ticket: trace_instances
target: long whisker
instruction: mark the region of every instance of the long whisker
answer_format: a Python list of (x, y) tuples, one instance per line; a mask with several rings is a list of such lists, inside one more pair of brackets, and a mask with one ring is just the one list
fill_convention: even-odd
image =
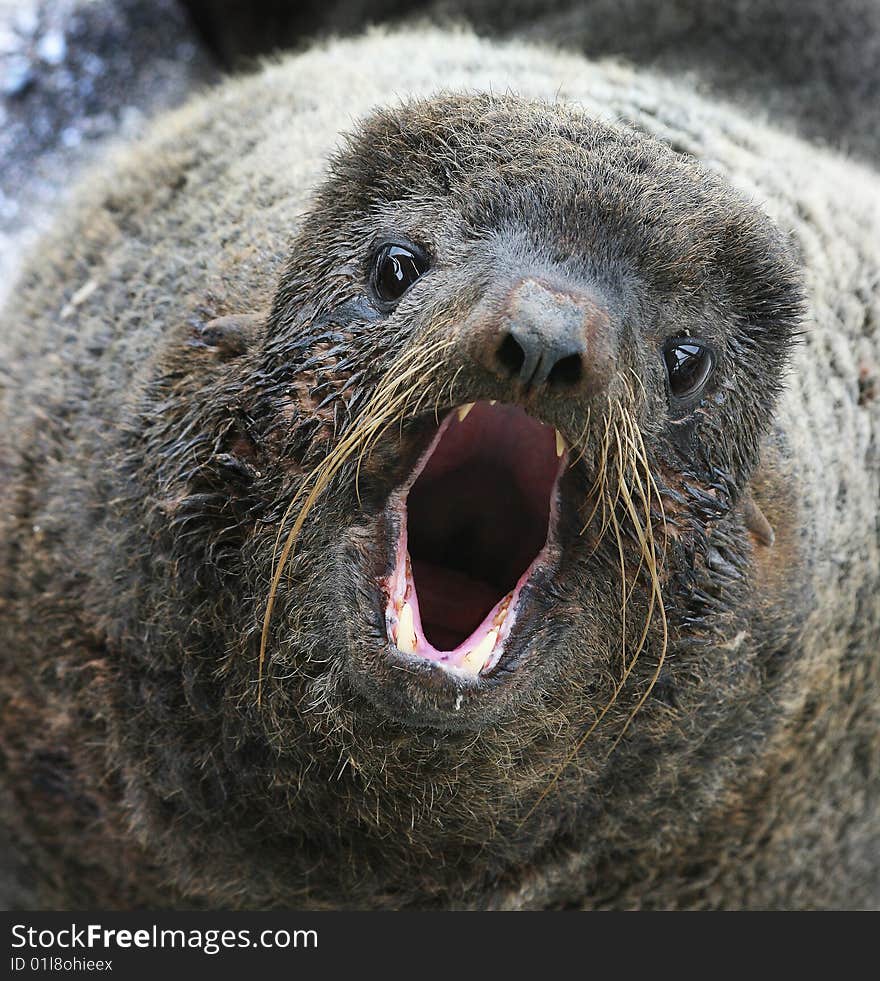
[(570, 462), (569, 467), (574, 467), (582, 460), (587, 448), (587, 435), (590, 427), (591, 417), (591, 407), (588, 407), (586, 421), (574, 445), (581, 447), (580, 451), (576, 457)]
[[(624, 670), (627, 664), (626, 653), (626, 612), (628, 596), (625, 558), (622, 537), (620, 527), (612, 509), (613, 528), (618, 550), (621, 584), (621, 656)], [(624, 481), (621, 440), (618, 426), (615, 421), (614, 431), (617, 448), (618, 489), (622, 486)]]
[(582, 526), (580, 534), (583, 535), (592, 522), (601, 502), (603, 509), (603, 524), (597, 542), (602, 540), (607, 525), (605, 519), (605, 496), (607, 473), (607, 462), (610, 437), (610, 430), (612, 419), (610, 407), (608, 413), (604, 416), (605, 422), (605, 427), (602, 439), (596, 480), (587, 497), (596, 496), (596, 502), (589, 516)]
[(623, 738), (630, 725), (651, 694), (658, 680), (665, 662), (668, 648), (668, 624), (660, 584), (656, 558), (656, 552), (651, 523), (650, 497), (652, 489), (659, 504), (663, 518), (665, 538), (665, 515), (661, 498), (651, 471), (640, 431), (635, 426), (635, 431), (639, 446), (639, 459), (643, 466), (649, 489), (647, 496), (640, 478), (638, 484), (641, 498), (645, 511), (646, 529), (650, 545), (650, 560), (649, 567), (652, 592), (644, 636), (647, 636), (648, 625), (652, 616), (655, 599), (659, 614), (662, 633), (660, 652), (654, 672), (645, 691), (630, 714), (611, 748), (612, 754)]
[[(653, 476), (640, 429), (631, 414), (618, 402), (618, 417), (614, 419), (614, 434), (617, 451), (615, 463), (618, 484), (613, 502), (609, 499), (610, 524), (614, 529), (620, 560), (623, 599), (622, 624), (625, 631), (625, 611), (643, 569), (647, 570), (650, 586), (645, 622), (633, 654), (628, 660), (625, 651), (625, 632), (623, 637), (623, 672), (608, 701), (565, 758), (523, 819), (520, 826), (524, 825), (545, 799), (614, 705), (630, 677), (646, 645), (651, 623), (659, 615), (662, 633), (658, 660), (645, 692), (641, 695), (611, 747), (608, 756), (612, 754), (655, 687), (665, 662), (668, 645), (668, 626), (661, 589), (659, 567), (651, 510), (651, 498), (657, 501), (665, 525), (662, 499)], [(640, 558), (632, 588), (627, 588), (621, 531), (615, 512), (621, 500), (634, 529), (639, 546)], [(636, 497), (643, 510), (641, 518), (629, 486), (628, 475), (632, 482)], [(603, 474), (607, 469), (607, 446), (603, 446)], [(603, 508), (607, 484), (603, 479)], [(610, 426), (606, 421), (606, 434), (610, 433)], [(599, 541), (606, 530), (604, 523)]]
[[(415, 390), (429, 391), (431, 378), (443, 365), (437, 355), (452, 344), (450, 340), (429, 340), (406, 352), (392, 372), (385, 376), (352, 428), (303, 481), (286, 510), (280, 525), (273, 554), (274, 568), (262, 626), (259, 657), (257, 703), (261, 705), (263, 673), (268, 645), (270, 627), (279, 585), (307, 516), (316, 502), (342, 467), (359, 451), (355, 474), (355, 488), (357, 493), (362, 460), (376, 442), (399, 417), (403, 417)], [(277, 551), (285, 525), (299, 504), (299, 510), (278, 556)], [(400, 370), (408, 361), (413, 364)]]

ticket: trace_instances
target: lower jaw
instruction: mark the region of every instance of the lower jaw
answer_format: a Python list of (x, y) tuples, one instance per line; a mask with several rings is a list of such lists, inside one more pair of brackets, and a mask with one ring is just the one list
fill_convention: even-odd
[(422, 627), (417, 591), (414, 586), (407, 546), (406, 514), (401, 508), (400, 520), (401, 524), (393, 571), (387, 582), (388, 600), (385, 612), (386, 629), (389, 640), (401, 654), (438, 666), (450, 674), (465, 680), (491, 675), (506, 657), (509, 637), (519, 614), (523, 590), (537, 569), (551, 565), (551, 546), (546, 544), (519, 579), (514, 587), (493, 606), (476, 629), (451, 650), (440, 650), (428, 640)]
[[(387, 589), (395, 574), (401, 526), (399, 512), (387, 506), (368, 522), (357, 526), (358, 557), (363, 561), (355, 572), (347, 562), (352, 553), (339, 543), (350, 585), (346, 604), (329, 617), (322, 629), (339, 638), (346, 650), (345, 669), (338, 678), (364, 705), (363, 725), (375, 719), (401, 727), (400, 731), (426, 730), (446, 734), (473, 734), (502, 723), (523, 701), (532, 699), (535, 690), (548, 691), (558, 676), (560, 660), (556, 653), (564, 647), (570, 624), (567, 617), (557, 622), (553, 615), (560, 602), (569, 607), (557, 585), (568, 569), (565, 546), (554, 538), (542, 560), (519, 590), (516, 603), (508, 611), (506, 628), (497, 655), (485, 670), (461, 670), (440, 659), (402, 652), (394, 641), (393, 628), (395, 624)], [(345, 620), (358, 626), (354, 637), (347, 628)]]

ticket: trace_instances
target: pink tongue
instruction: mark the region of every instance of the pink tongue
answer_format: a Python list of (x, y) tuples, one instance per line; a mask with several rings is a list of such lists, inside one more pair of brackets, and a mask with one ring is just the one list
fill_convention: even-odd
[[(454, 642), (450, 647), (439, 646), (439, 650), (452, 649), (460, 642), (463, 635), (467, 636), (478, 627), (487, 613), (501, 598), (498, 588), (488, 583), (471, 578), (467, 573), (434, 564), (428, 561), (414, 560), (412, 566), (417, 595), (428, 595), (432, 597), (429, 611), (431, 620), (422, 626), (433, 635), (448, 631)], [(437, 638), (433, 642), (438, 647)]]

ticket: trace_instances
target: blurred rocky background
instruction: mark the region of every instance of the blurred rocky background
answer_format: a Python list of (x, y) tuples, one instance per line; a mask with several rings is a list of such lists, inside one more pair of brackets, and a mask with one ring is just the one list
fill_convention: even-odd
[(0, 0), (0, 299), (10, 287), (20, 257), (52, 219), (53, 212), (83, 166), (92, 161), (109, 139), (137, 135), (154, 112), (181, 103), (193, 90), (220, 77), (214, 59), (208, 53), (178, 0)]

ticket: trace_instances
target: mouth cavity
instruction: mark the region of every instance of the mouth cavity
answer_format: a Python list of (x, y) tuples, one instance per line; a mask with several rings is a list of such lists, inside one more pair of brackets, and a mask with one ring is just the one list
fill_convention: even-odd
[(449, 413), (408, 481), (391, 502), (400, 520), (394, 569), (387, 582), (386, 621), (389, 639), (404, 654), (438, 664), (452, 673), (473, 677), (491, 670), (501, 658), (508, 635), (516, 619), (521, 591), (536, 569), (545, 561), (555, 530), (557, 486), (568, 455), (561, 435), (515, 406), (480, 402), (461, 406)]

